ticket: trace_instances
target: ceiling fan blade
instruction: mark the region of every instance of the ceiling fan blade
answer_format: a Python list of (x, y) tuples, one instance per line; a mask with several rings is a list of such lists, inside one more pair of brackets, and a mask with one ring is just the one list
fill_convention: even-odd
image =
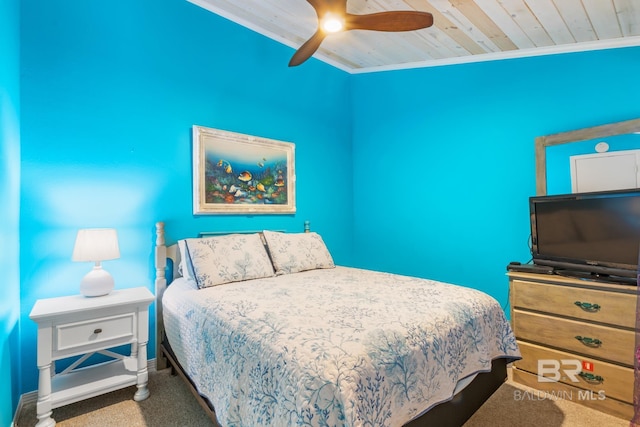
[(325, 33), (321, 30), (317, 30), (311, 38), (304, 43), (294, 54), (289, 62), (289, 67), (297, 66), (301, 64), (311, 57), (319, 47), (325, 37)]
[(388, 12), (383, 12), (361, 15), (346, 14), (345, 30), (351, 30), (355, 29), (364, 30), (369, 30), (393, 32), (402, 31), (411, 31), (426, 28), (433, 25), (433, 15), (427, 12), (413, 11), (392, 11)]
[(327, 11), (329, 11), (343, 15), (346, 14), (347, 0), (306, 0), (316, 10), (318, 17), (322, 17)]

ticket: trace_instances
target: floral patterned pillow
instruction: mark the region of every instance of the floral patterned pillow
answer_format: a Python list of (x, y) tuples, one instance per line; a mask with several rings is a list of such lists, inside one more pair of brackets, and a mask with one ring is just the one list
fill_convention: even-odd
[(186, 246), (193, 270), (195, 280), (199, 288), (203, 288), (220, 285), (226, 283), (274, 276), (273, 267), (260, 236), (260, 234), (237, 234), (185, 240)]
[(178, 240), (178, 246), (180, 254), (180, 261), (178, 267), (178, 273), (186, 279), (194, 279), (193, 268), (190, 261), (186, 247), (186, 239)]
[(335, 267), (334, 261), (321, 236), (315, 232), (307, 233), (283, 233), (264, 230), (263, 232), (271, 258), (274, 267), (277, 275), (292, 273), (314, 269), (331, 268)]

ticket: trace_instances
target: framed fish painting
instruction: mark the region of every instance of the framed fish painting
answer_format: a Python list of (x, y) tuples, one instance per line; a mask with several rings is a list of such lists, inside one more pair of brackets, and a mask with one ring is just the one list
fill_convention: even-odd
[(295, 185), (294, 144), (265, 138), (198, 126), (193, 126), (193, 214), (291, 214), (296, 212)]

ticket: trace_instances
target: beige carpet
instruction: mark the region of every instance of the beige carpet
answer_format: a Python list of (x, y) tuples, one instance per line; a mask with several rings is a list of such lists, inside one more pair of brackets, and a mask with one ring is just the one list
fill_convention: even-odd
[[(507, 380), (491, 397), (467, 422), (463, 427), (630, 427), (630, 422), (589, 408), (585, 406), (566, 400), (536, 399), (522, 399), (523, 391), (535, 392), (534, 390), (522, 385)], [(544, 396), (540, 391), (537, 396)]]
[[(55, 409), (53, 415), (58, 427), (128, 427), (143, 426), (156, 427), (173, 426), (180, 427), (209, 426), (213, 425), (179, 376), (171, 376), (168, 370), (150, 373), (149, 386), (151, 394), (147, 400), (138, 403), (132, 400), (136, 387), (131, 387), (87, 400)], [(463, 427), (629, 427), (629, 421), (619, 419), (568, 401), (536, 400), (517, 400), (513, 395), (521, 390), (530, 390), (523, 386), (508, 382), (501, 387)], [(37, 423), (35, 402), (24, 406), (18, 418), (16, 427), (33, 427)]]

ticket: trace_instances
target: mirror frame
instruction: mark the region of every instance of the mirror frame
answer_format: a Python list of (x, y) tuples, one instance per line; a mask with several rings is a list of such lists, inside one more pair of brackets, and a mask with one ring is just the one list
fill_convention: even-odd
[(546, 195), (547, 189), (546, 152), (546, 147), (599, 138), (630, 133), (640, 132), (640, 119), (634, 119), (630, 120), (587, 128), (537, 137), (535, 139), (536, 195)]

